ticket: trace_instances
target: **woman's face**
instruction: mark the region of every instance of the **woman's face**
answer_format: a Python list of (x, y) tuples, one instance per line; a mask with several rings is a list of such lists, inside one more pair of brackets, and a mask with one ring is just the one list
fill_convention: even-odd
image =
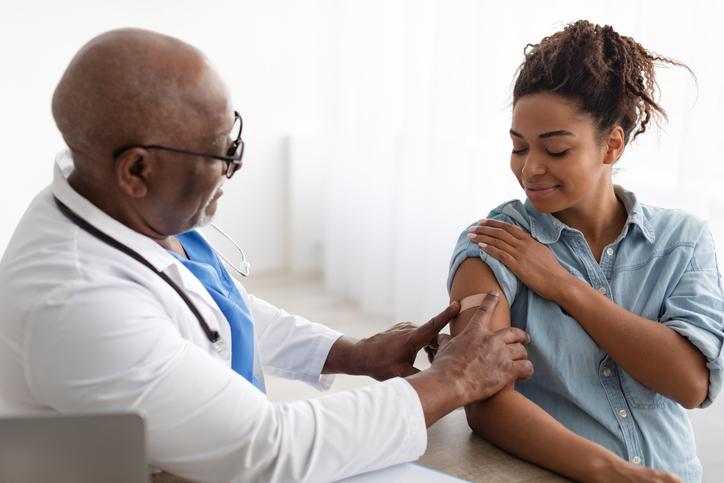
[(573, 102), (555, 94), (540, 93), (523, 96), (514, 105), (510, 133), (513, 144), (510, 166), (533, 206), (540, 212), (554, 213), (578, 206), (598, 193), (605, 183), (610, 183), (610, 161), (606, 155), (606, 144), (600, 143), (592, 116), (580, 112)]

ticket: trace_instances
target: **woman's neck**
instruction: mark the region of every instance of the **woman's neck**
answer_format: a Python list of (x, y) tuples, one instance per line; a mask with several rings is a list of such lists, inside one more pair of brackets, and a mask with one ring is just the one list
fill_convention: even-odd
[(595, 193), (575, 206), (552, 214), (566, 225), (582, 232), (592, 251), (597, 260), (600, 259), (600, 254), (603, 248), (615, 240), (622, 231), (627, 219), (627, 212), (622, 202), (617, 198), (612, 183)]

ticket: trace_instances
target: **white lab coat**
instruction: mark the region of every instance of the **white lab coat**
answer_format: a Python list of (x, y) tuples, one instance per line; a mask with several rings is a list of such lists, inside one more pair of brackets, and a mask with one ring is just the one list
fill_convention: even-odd
[[(73, 190), (66, 180), (74, 165), (66, 151), (57, 157), (53, 183), (35, 198), (19, 224), (0, 263), (0, 415), (57, 414), (138, 411), (146, 420), (149, 463), (168, 471), (198, 481), (328, 481), (418, 458), (427, 445), (424, 417), (418, 396), (407, 382), (398, 378), (361, 389), (293, 403), (274, 403), (230, 368), (230, 355), (214, 350), (192, 313), (168, 284), (147, 268), (76, 226), (59, 211), (52, 198), (53, 194), (84, 219), (112, 237), (133, 248), (182, 287), (212, 329), (218, 330), (229, 347), (231, 343), (228, 323), (202, 284), (180, 263), (155, 242), (111, 218)], [(328, 388), (332, 377), (320, 374), (330, 348), (340, 333), (290, 314), (249, 294), (237, 284), (251, 311), (256, 331), (255, 374), (263, 384), (263, 371), (302, 380), (322, 388)]]

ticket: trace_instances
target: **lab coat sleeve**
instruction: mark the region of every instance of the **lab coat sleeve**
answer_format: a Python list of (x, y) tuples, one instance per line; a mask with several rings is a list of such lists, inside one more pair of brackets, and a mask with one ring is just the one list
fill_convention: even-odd
[(147, 290), (130, 281), (107, 283), (95, 281), (92, 286), (75, 285), (52, 293), (31, 312), (25, 340), (26, 377), (37, 400), (61, 413), (139, 412), (146, 422), (149, 463), (180, 476), (202, 482), (248, 482), (329, 481), (418, 458), (426, 446), (426, 430), (421, 406), (415, 390), (404, 380), (398, 378), (353, 391), (341, 392), (312, 400), (287, 403), (272, 403), (245, 379), (181, 336), (160, 305)]
[(270, 374), (289, 379), (301, 380), (319, 389), (329, 389), (335, 376), (321, 374), (331, 347), (342, 334), (322, 324), (314, 323), (300, 316), (291, 314), (253, 295), (247, 293), (241, 285), (236, 283), (249, 306), (253, 317), (262, 368), (265, 375)]

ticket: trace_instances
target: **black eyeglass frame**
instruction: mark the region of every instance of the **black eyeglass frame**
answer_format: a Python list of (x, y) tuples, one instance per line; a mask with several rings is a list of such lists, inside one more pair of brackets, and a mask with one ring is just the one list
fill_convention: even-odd
[(238, 118), (240, 124), (238, 136), (232, 143), (228, 150), (226, 155), (219, 155), (199, 152), (180, 149), (156, 144), (144, 145), (125, 145), (115, 149), (112, 153), (113, 160), (118, 159), (123, 152), (133, 148), (156, 149), (182, 154), (197, 156), (224, 161), (226, 164), (226, 169), (225, 176), (229, 179), (241, 168), (245, 144), (241, 137), (243, 126), (243, 121), (238, 111), (234, 111), (235, 120), (234, 124)]

